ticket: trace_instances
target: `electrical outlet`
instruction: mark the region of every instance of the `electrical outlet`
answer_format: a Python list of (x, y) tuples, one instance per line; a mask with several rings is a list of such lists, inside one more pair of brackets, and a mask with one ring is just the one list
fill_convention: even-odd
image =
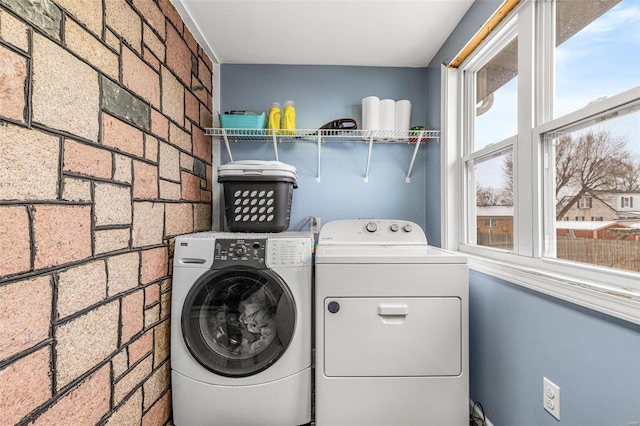
[(560, 420), (560, 388), (545, 377), (543, 380), (543, 405), (545, 409), (558, 420)]
[(310, 220), (310, 231), (315, 234), (319, 234), (321, 227), (321, 221), (320, 217), (315, 217), (311, 216), (309, 220)]

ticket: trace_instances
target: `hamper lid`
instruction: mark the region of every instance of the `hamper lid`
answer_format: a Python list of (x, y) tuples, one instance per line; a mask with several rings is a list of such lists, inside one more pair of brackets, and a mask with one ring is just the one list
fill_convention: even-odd
[(297, 181), (297, 169), (291, 165), (277, 161), (243, 160), (241, 161), (233, 161), (218, 167), (218, 178), (225, 178), (241, 177), (245, 179), (255, 177), (263, 180), (266, 178), (285, 178), (292, 179), (295, 184)]

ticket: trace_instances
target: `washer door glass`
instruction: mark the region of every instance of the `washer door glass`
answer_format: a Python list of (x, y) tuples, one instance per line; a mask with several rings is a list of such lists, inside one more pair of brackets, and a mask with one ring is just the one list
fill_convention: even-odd
[(236, 267), (207, 272), (196, 281), (187, 296), (183, 307), (181, 324), (184, 339), (188, 349), (194, 357), (202, 366), (215, 373), (231, 377), (243, 377), (255, 374), (269, 367), (284, 353), (292, 338), (295, 327), (295, 303), (289, 289), (279, 276), (271, 271)]

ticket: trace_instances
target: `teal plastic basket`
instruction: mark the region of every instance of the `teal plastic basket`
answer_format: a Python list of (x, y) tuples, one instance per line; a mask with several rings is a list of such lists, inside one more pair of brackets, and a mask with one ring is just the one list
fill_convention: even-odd
[(231, 129), (235, 128), (240, 129), (265, 129), (267, 122), (266, 114), (264, 112), (258, 115), (238, 114), (219, 114), (221, 127)]

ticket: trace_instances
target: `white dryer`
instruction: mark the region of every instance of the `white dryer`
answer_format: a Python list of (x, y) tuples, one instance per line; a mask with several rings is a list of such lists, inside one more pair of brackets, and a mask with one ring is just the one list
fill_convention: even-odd
[(310, 423), (311, 410), (312, 256), (314, 241), (311, 233), (250, 234), (207, 232), (176, 237), (175, 247), (172, 294), (171, 351), (173, 421), (176, 426), (208, 426), (298, 425)]
[(327, 223), (321, 230), (316, 251), (315, 288), (316, 330), (315, 417), (316, 425), (347, 426), (469, 425), (468, 344), (468, 270), (466, 257), (429, 246), (423, 231), (416, 223), (399, 220), (345, 220)]

